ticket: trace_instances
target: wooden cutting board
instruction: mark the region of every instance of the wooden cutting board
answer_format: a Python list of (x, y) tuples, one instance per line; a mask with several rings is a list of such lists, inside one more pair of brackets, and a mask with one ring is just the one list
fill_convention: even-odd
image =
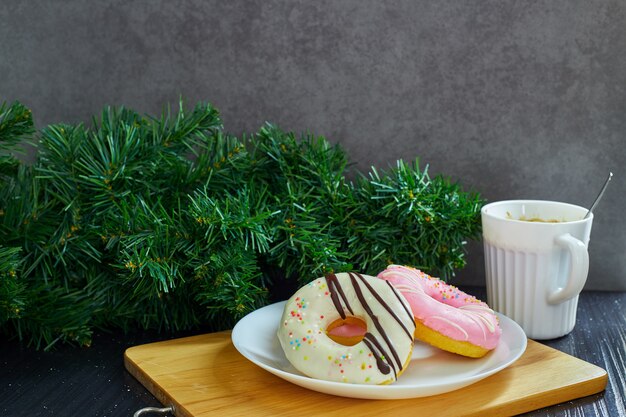
[(536, 342), (529, 340), (527, 350), (519, 360), (504, 370), (465, 388), (437, 396), (398, 400), (367, 400), (339, 397), (308, 390), (285, 381), (256, 366), (241, 355), (231, 343), (231, 332), (227, 331), (131, 347), (125, 353), (125, 367), (165, 406), (173, 405), (176, 417), (227, 416), (377, 416), (414, 416), (425, 415), (450, 416), (510, 416), (604, 391), (607, 381), (607, 372), (601, 368)]

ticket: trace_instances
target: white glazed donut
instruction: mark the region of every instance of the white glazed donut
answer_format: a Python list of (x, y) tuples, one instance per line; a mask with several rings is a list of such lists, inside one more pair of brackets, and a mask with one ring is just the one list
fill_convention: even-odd
[[(386, 384), (394, 382), (409, 364), (413, 346), (415, 325), (412, 312), (405, 298), (386, 281), (356, 273), (338, 273), (319, 278), (300, 288), (286, 303), (278, 332), (278, 338), (287, 358), (294, 367), (309, 377), (331, 381), (364, 384)], [(366, 326), (366, 332), (362, 340), (351, 346), (340, 344), (331, 339), (327, 333), (329, 326), (336, 325), (337, 321), (352, 318), (362, 319)]]

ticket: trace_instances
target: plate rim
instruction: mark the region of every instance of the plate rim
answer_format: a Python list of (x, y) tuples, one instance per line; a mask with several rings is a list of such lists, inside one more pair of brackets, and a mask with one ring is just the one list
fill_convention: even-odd
[[(495, 312), (499, 319), (502, 327), (503, 322), (514, 329), (518, 339), (514, 339), (520, 346), (519, 351), (510, 355), (501, 363), (487, 370), (454, 382), (446, 381), (430, 384), (420, 384), (402, 385), (398, 384), (378, 385), (354, 384), (318, 379), (284, 370), (262, 362), (250, 355), (246, 347), (239, 342), (238, 334), (242, 327), (247, 321), (251, 320), (263, 310), (275, 309), (282, 313), (286, 300), (273, 303), (260, 308), (249, 313), (237, 322), (231, 333), (231, 341), (239, 353), (255, 365), (293, 384), (315, 391), (343, 397), (367, 399), (401, 399), (423, 397), (437, 395), (457, 390), (476, 383), (505, 369), (517, 361), (527, 349), (528, 339), (523, 330), (516, 322), (503, 314)], [(436, 391), (435, 393), (420, 394), (417, 390)], [(453, 388), (438, 391), (437, 388), (450, 386)], [(281, 317), (276, 317), (276, 330)], [(332, 392), (334, 388), (342, 392)], [(284, 355), (281, 349), (279, 354)]]

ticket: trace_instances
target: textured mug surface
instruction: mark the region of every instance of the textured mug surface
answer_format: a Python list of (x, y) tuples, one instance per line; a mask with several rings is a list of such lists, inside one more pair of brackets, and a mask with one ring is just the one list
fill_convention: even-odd
[(536, 200), (511, 200), (491, 203), (484, 206), (481, 211), (485, 257), (486, 279), (488, 302), (493, 309), (515, 320), (524, 330), (528, 337), (536, 339), (549, 339), (562, 336), (570, 332), (575, 325), (578, 296), (587, 279), (589, 261), (587, 249), (594, 214), (585, 219), (587, 208), (566, 203)]

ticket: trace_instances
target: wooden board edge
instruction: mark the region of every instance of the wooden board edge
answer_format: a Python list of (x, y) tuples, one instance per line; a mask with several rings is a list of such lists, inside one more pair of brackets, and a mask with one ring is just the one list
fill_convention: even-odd
[(172, 407), (173, 413), (176, 417), (194, 417), (178, 402), (166, 394), (164, 389), (157, 383), (146, 373), (142, 369), (129, 355), (129, 350), (133, 350), (133, 347), (126, 349), (124, 356), (124, 368), (138, 381), (165, 407)]
[[(534, 342), (544, 348), (552, 350), (576, 359), (582, 362), (588, 370), (588, 376), (585, 380), (576, 382), (566, 386), (528, 396), (525, 402), (517, 403), (512, 400), (506, 403), (500, 404), (488, 410), (478, 410), (474, 413), (470, 412), (466, 416), (486, 417), (491, 416), (512, 416), (586, 397), (603, 391), (608, 383), (608, 374), (606, 370), (596, 365), (538, 342)], [(124, 354), (124, 362), (126, 370), (141, 383), (159, 401), (166, 406), (173, 406), (175, 417), (195, 417), (182, 405), (169, 396), (163, 388), (151, 378), (133, 358), (133, 350), (137, 348), (145, 348), (146, 344), (127, 348)], [(150, 345), (166, 345), (173, 342), (172, 340), (151, 343)], [(207, 335), (197, 335), (174, 340), (202, 338)], [(557, 399), (557, 393), (561, 390), (567, 390), (568, 394), (564, 396), (561, 392)], [(229, 331), (217, 332), (227, 334)]]
[[(508, 417), (517, 415), (564, 403), (565, 402), (582, 398), (599, 393), (605, 390), (608, 383), (608, 374), (606, 370), (596, 365), (586, 363), (597, 369), (593, 369), (597, 374), (589, 379), (577, 382), (568, 386), (539, 393), (526, 397), (524, 402), (511, 402), (499, 405), (490, 409), (488, 411), (482, 410), (467, 417), (488, 417), (492, 416), (496, 417)], [(571, 391), (570, 395), (563, 397), (563, 395), (557, 398), (554, 394), (554, 392), (566, 389)]]

